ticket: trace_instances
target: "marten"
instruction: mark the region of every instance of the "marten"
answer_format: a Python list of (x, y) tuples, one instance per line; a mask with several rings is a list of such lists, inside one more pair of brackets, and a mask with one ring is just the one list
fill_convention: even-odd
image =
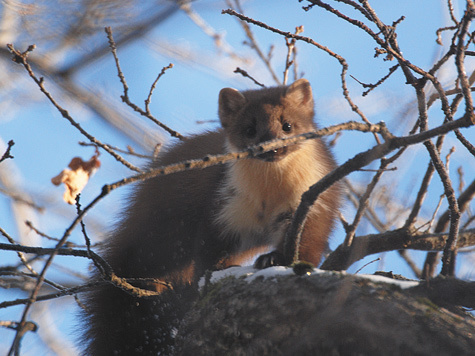
[[(205, 271), (225, 268), (232, 265), (239, 265), (264, 252), (255, 262), (257, 269), (282, 264), (284, 237), (303, 193), (312, 185), (335, 168), (335, 161), (323, 139), (312, 139), (247, 158), (199, 170), (192, 170), (153, 178), (140, 183), (135, 191), (120, 223), (101, 251), (102, 256), (118, 277), (135, 279), (135, 285), (160, 292), (160, 298), (138, 298), (113, 285), (100, 285), (87, 294), (85, 323), (87, 329), (84, 335), (85, 355), (145, 355), (173, 353), (174, 327), (186, 307), (186, 300)], [(316, 130), (314, 119), (314, 103), (311, 87), (307, 79), (300, 79), (290, 85), (241, 92), (230, 88), (221, 89), (219, 96), (219, 117), (222, 128), (216, 131), (190, 137), (170, 149), (152, 163), (150, 168), (227, 152), (241, 151), (265, 141), (287, 137)], [(340, 198), (339, 186), (333, 186), (322, 194), (311, 209), (303, 231), (299, 251), (299, 259), (317, 266), (324, 251), (336, 217)], [(165, 292), (169, 287), (150, 282), (150, 277), (166, 282), (174, 291)]]

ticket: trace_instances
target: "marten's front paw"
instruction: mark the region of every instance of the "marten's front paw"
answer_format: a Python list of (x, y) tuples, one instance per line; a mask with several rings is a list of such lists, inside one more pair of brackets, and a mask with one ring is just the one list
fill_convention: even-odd
[(258, 257), (254, 265), (255, 268), (259, 269), (263, 269), (268, 267), (277, 266), (281, 266), (285, 265), (285, 261), (284, 257), (282, 253), (278, 251), (272, 251), (272, 252), (265, 254), (262, 255)]

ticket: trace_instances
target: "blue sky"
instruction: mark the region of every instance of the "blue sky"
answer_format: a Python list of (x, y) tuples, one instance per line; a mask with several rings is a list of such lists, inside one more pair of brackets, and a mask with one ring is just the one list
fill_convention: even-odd
[[(117, 50), (129, 86), (132, 101), (141, 105), (160, 69), (171, 62), (175, 65), (160, 80), (152, 100), (151, 111), (161, 121), (184, 135), (215, 129), (216, 123), (196, 124), (199, 120), (217, 120), (217, 96), (221, 88), (230, 86), (240, 89), (255, 88), (251, 81), (232, 72), (238, 66), (246, 70), (258, 80), (269, 86), (274, 85), (270, 75), (248, 46), (243, 45), (244, 35), (236, 19), (220, 13), (227, 6), (217, 1), (201, 1), (194, 8), (213, 28), (219, 32), (238, 55), (251, 60), (246, 64), (238, 62), (218, 50), (212, 40), (197, 27), (184, 13), (178, 13), (137, 43)], [(94, 149), (78, 146), (77, 141), (87, 141), (46, 100), (19, 66), (11, 62), (6, 64), (8, 71), (19, 71), (16, 90), (34, 95), (34, 104), (28, 105), (11, 103), (10, 109), (0, 115), (0, 154), (4, 151), (3, 144), (12, 138), (15, 142), (12, 152), (16, 159), (1, 164), (0, 168), (10, 171), (16, 184), (48, 209), (43, 213), (26, 212), (38, 228), (52, 236), (60, 237), (75, 214), (74, 208), (61, 202), (63, 188), (54, 187), (49, 180), (62, 170), (74, 156), (91, 157)], [(364, 98), (360, 95), (364, 90), (349, 74), (363, 82), (375, 83), (395, 64), (373, 56), (375, 44), (365, 33), (318, 8), (305, 12), (301, 10), (302, 2), (281, 0), (245, 1), (243, 5), (246, 15), (285, 31), (293, 32), (296, 26), (304, 25), (304, 34), (344, 57), (349, 65), (347, 81), (351, 96), (374, 124), (384, 119), (394, 134), (406, 134), (416, 115), (413, 90), (404, 79), (399, 69), (388, 81)], [(371, 2), (382, 20), (390, 23), (405, 15), (405, 19), (398, 27), (398, 39), (400, 47), (409, 60), (424, 69), (429, 69), (443, 48), (435, 43), (435, 29), (450, 24), (444, 1), (425, 0), (379, 1)], [(340, 67), (338, 61), (312, 46), (297, 42), (299, 69), (311, 83), (315, 97), (318, 123), (322, 127), (350, 120), (359, 120), (341, 96)], [(46, 86), (58, 100), (85, 129), (103, 142), (123, 148), (130, 143), (139, 152), (147, 151), (100, 120), (95, 113), (65, 96), (46, 78)], [(410, 200), (416, 192), (427, 163), (427, 154), (422, 146), (409, 148), (396, 172), (386, 174), (385, 183), (396, 188), (395, 202)], [(116, 107), (132, 113), (119, 99), (122, 90), (111, 54), (82, 70), (76, 78), (83, 86), (115, 100)], [(115, 220), (128, 189), (122, 189), (105, 198), (86, 218), (86, 223), (93, 236), (103, 235)], [(86, 204), (99, 194), (101, 186), (133, 174), (102, 152), (102, 166), (82, 193), (82, 203)], [(342, 162), (375, 143), (371, 135), (345, 133), (334, 149), (338, 161)], [(280, 78), (283, 70), (286, 49), (283, 37), (252, 26), (255, 35), (265, 52), (274, 44), (273, 63)], [(19, 235), (9, 199), (0, 194), (0, 225), (16, 239)], [(475, 175), (474, 158), (460, 148), (451, 158), (452, 173), (462, 165), (467, 183)], [(369, 273), (381, 268), (413, 277), (404, 263), (388, 253), (382, 262), (371, 265), (363, 271)], [(424, 209), (424, 215), (429, 217), (443, 189), (435, 176), (430, 191), (432, 195)], [(25, 339), (24, 354), (35, 354), (39, 339), (32, 335)], [(439, 102), (430, 111), (430, 120), (435, 125), (441, 121)], [(0, 313), (2, 320), (19, 318), (21, 308), (11, 308), (7, 315)], [(454, 72), (448, 69), (442, 82), (447, 89), (453, 86)], [(73, 318), (74, 303), (60, 302), (63, 312)], [(367, 174), (358, 173), (349, 177), (363, 184), (372, 178)], [(52, 245), (33, 234), (29, 234), (31, 245)], [(0, 290), (0, 300), (15, 299), (16, 292)], [(63, 262), (70, 267), (86, 270), (85, 261)], [(343, 240), (342, 229), (337, 229), (331, 247), (335, 247)], [(68, 280), (67, 275), (58, 268), (49, 272), (52, 277)], [(158, 130), (144, 119), (136, 115), (137, 124), (144, 125), (151, 131)], [(0, 340), (10, 340), (13, 332), (0, 328)], [(443, 157), (455, 142), (453, 136), (449, 136), (443, 150)], [(2, 252), (1, 262), (16, 260), (16, 255)], [(475, 142), (474, 128), (462, 131), (470, 141)], [(454, 1), (456, 14), (461, 15), (463, 1)], [(350, 220), (352, 209), (347, 204), (342, 213)], [(170, 53), (178, 48), (188, 60)], [(467, 278), (474, 279), (474, 270), (463, 271)], [(39, 46), (34, 54), (44, 55), (48, 52)], [(6, 92), (0, 92), (0, 101), (11, 98)], [(81, 236), (77, 231), (72, 237), (72, 241), (81, 241)], [(371, 232), (362, 224), (359, 234)], [(0, 352), (10, 345), (0, 341)], [(29, 43), (22, 43), (14, 43), (19, 48), (25, 48)], [(353, 267), (352, 272), (364, 264), (366, 260)], [(343, 4), (335, 4), (338, 9), (347, 9)], [(132, 159), (134, 164), (144, 164), (140, 160)], [(68, 323), (67, 335), (73, 329)], [(419, 261), (423, 254), (414, 254)], [(101, 40), (106, 43), (105, 33)], [(448, 46), (448, 37), (443, 43)]]

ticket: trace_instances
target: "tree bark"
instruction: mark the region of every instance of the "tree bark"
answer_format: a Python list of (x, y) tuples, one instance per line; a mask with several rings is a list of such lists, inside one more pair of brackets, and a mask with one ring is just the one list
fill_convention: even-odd
[(438, 284), (445, 285), (444, 281), (437, 281), (428, 293), (423, 283), (413, 288), (402, 289), (398, 285), (378, 282), (344, 273), (327, 272), (318, 274), (314, 272), (310, 275), (289, 275), (255, 279), (251, 281), (242, 278), (228, 277), (208, 286), (179, 329), (177, 337), (177, 354), (192, 355), (397, 355), (473, 355), (475, 351), (475, 322), (473, 317), (457, 307), (444, 308), (434, 303), (430, 294), (439, 296), (437, 292)]

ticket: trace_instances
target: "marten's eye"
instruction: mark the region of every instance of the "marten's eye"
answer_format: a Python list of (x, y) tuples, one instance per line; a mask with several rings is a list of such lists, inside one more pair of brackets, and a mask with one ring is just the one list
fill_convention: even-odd
[(292, 125), (290, 123), (286, 122), (284, 122), (282, 126), (283, 131), (288, 132), (290, 132), (292, 129)]
[(256, 133), (256, 128), (252, 126), (250, 126), (245, 130), (245, 134), (248, 138), (252, 138), (255, 137)]

